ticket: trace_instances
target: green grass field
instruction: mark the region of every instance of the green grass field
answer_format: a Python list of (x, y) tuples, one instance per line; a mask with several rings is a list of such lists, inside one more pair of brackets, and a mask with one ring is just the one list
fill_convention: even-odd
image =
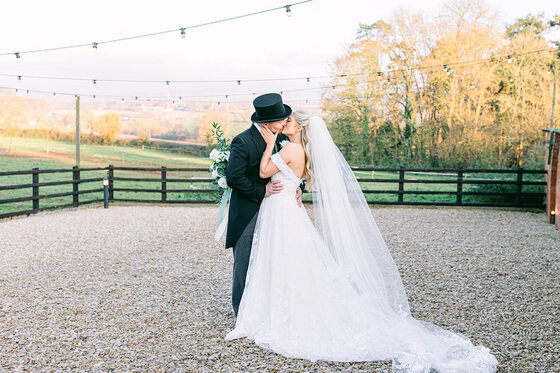
[[(70, 169), (75, 163), (75, 145), (71, 143), (31, 138), (0, 137), (0, 171), (40, 169)], [(105, 167), (110, 164), (117, 166), (140, 167), (189, 167), (206, 168), (212, 164), (209, 158), (195, 157), (168, 153), (156, 150), (122, 146), (81, 145), (81, 167)], [(388, 179), (396, 181), (379, 183), (364, 182), (360, 184), (363, 190), (398, 190), (398, 172), (376, 171), (372, 176), (372, 172), (355, 172), (358, 179)], [(456, 184), (420, 183), (405, 183), (405, 191), (443, 191), (456, 192)], [(404, 196), (404, 201), (441, 202), (455, 202), (456, 197), (452, 195), (409, 194)], [(218, 198), (217, 193), (173, 193), (167, 192), (167, 200), (209, 200)], [(161, 189), (161, 182), (151, 182), (115, 180), (114, 188)], [(114, 191), (114, 198), (160, 200), (161, 193), (144, 192)], [(167, 182), (167, 189), (217, 189), (214, 184), (206, 182)], [(405, 176), (406, 180), (456, 180), (456, 174), (447, 175), (407, 172)], [(161, 178), (160, 171), (126, 171), (116, 170), (114, 177)], [(32, 182), (32, 175), (0, 176), (0, 185), (28, 184)], [(482, 186), (465, 184), (462, 191), (515, 191), (515, 186)], [(209, 172), (167, 171), (167, 178), (210, 178)], [(32, 196), (32, 188), (0, 191), (0, 200), (5, 199)], [(0, 205), (0, 213), (21, 210), (28, 210), (32, 208), (31, 200)], [(39, 201), (41, 207), (55, 206), (72, 202), (72, 196), (45, 198)], [(72, 192), (72, 185), (65, 185), (40, 187), (39, 195), (68, 192)], [(60, 173), (40, 174), (40, 182), (63, 180), (71, 180), (72, 172)], [(397, 201), (397, 194), (376, 194), (364, 193), (367, 201)], [(515, 180), (516, 175), (477, 174), (464, 176), (465, 181), (472, 177), (490, 179)], [(81, 171), (80, 179), (106, 177), (107, 170)], [(492, 196), (463, 196), (463, 202), (490, 201), (497, 200)], [(80, 195), (80, 201), (103, 199), (103, 193), (99, 191)], [(98, 189), (102, 187), (101, 181), (80, 184), (80, 190)], [(523, 192), (535, 192), (544, 190), (542, 186), (526, 186)], [(543, 175), (525, 175), (526, 179), (543, 180)], [(304, 200), (311, 201), (311, 194), (306, 194)]]

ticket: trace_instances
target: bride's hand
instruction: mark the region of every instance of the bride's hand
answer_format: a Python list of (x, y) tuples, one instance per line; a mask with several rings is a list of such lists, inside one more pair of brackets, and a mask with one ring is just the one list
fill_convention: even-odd
[(266, 144), (269, 145), (274, 145), (274, 144), (276, 141), (278, 135), (278, 131), (277, 133), (273, 133), (270, 129), (264, 126), (262, 126), (262, 130), (261, 133)]

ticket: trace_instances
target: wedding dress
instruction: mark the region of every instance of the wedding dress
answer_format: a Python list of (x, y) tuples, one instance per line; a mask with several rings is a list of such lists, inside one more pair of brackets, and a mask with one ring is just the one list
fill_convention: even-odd
[(410, 314), (407, 298), (397, 269), (376, 225), (351, 170), (334, 144), (323, 121), (313, 116), (309, 126), (313, 179), (315, 226), (303, 207), (298, 207), (294, 195), (301, 180), (283, 160), (278, 152), (270, 158), (280, 171), (271, 178), (282, 181), (283, 191), (265, 198), (258, 213), (244, 292), (241, 301), (235, 328), (227, 334), (226, 340), (247, 337), (261, 347), (288, 357), (342, 362), (392, 360), (394, 372), (428, 372), (432, 369), (442, 372), (496, 372), (497, 360), (486, 347), (473, 345), (467, 337), (443, 329), (433, 324), (414, 319)]

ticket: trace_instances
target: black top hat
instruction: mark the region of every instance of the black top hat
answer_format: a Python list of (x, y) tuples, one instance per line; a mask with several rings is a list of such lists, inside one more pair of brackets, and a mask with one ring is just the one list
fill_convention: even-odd
[(292, 113), (292, 109), (287, 105), (283, 104), (281, 95), (274, 93), (269, 93), (257, 97), (253, 102), (255, 110), (251, 117), (251, 121), (254, 123), (261, 123), (279, 121), (288, 118)]

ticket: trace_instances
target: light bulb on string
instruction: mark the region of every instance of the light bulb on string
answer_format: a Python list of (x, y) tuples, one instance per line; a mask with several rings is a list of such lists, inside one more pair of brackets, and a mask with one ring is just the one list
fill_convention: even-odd
[(186, 38), (186, 35), (185, 28), (181, 28), (180, 30), (181, 34), (181, 38), (184, 39)]
[(19, 52), (15, 52), (14, 54), (17, 59), (19, 59), (21, 57)]
[(307, 82), (310, 82), (310, 78), (308, 77), (306, 78)]
[(29, 90), (27, 90), (26, 93), (29, 94)]
[(290, 5), (287, 5), (285, 6), (286, 10), (286, 14), (289, 18), (292, 14), (291, 7)]
[(98, 44), (97, 42), (93, 42), (92, 44), (92, 48), (96, 50), (98, 49)]
[(22, 80), (22, 76), (20, 75), (18, 75), (18, 81), (21, 81)]
[(512, 63), (512, 56), (510, 55), (507, 56), (508, 62), (508, 63)]
[(170, 85), (170, 81), (166, 81), (166, 85), (169, 86)]
[(237, 80), (238, 85), (241, 85), (241, 80)]
[(94, 86), (96, 83), (96, 79), (94, 79), (93, 82)]

